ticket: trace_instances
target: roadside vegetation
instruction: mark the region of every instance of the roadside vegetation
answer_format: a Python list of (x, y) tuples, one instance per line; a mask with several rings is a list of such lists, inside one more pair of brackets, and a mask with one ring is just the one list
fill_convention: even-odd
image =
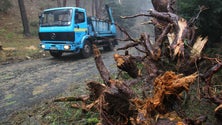
[[(6, 6), (0, 12), (0, 49), (1, 47), (0, 54), (0, 64), (4, 64), (21, 61), (29, 59), (32, 59), (47, 56), (47, 53), (44, 52), (40, 50), (39, 45), (40, 42), (38, 38), (38, 21), (37, 19), (30, 22), (31, 35), (30, 37), (26, 37), (23, 35), (23, 31), (21, 22), (18, 16), (19, 13), (15, 13), (16, 10), (10, 10), (13, 5), (9, 3), (7, 4), (1, 4), (1, 6)], [(3, 0), (6, 1), (8, 0)]]

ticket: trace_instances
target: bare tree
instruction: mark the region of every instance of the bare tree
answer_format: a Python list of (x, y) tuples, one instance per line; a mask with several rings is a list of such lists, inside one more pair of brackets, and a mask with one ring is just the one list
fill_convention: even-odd
[(29, 22), (27, 16), (25, 7), (24, 2), (23, 0), (18, 0), (19, 7), (20, 9), (21, 17), (23, 25), (23, 29), (24, 31), (23, 32), (25, 36), (30, 36), (31, 34), (30, 33)]
[(63, 0), (63, 7), (65, 7), (66, 6), (67, 0)]
[(95, 3), (95, 13), (96, 17), (97, 17), (101, 18), (102, 16), (102, 11), (104, 10), (102, 10), (104, 6), (104, 0), (96, 0)]
[(91, 6), (92, 10), (92, 16), (95, 16), (95, 0), (92, 0), (92, 8)]
[(61, 7), (61, 1), (59, 0), (57, 0), (57, 6), (60, 7)]
[(57, 6), (60, 7), (65, 7), (67, 2), (67, 0), (64, 0), (60, 1), (62, 0), (57, 0)]
[(94, 0), (90, 1), (92, 2), (91, 6), (92, 16), (95, 16), (101, 18), (102, 16), (102, 10), (103, 12), (102, 8), (104, 7), (104, 0)]
[(80, 0), (76, 0), (76, 7), (80, 7)]

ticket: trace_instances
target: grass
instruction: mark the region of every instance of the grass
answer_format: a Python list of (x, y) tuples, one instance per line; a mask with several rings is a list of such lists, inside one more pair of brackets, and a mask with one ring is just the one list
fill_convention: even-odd
[(0, 32), (2, 32), (0, 38), (0, 44), (1, 44), (3, 48), (4, 49), (0, 51), (0, 63), (4, 62), (13, 61), (24, 60), (34, 58), (45, 55), (45, 51), (44, 53), (39, 47), (40, 40), (35, 36), (33, 37), (24, 37), (23, 34), (17, 34), (12, 32), (8, 32), (7, 30), (2, 29)]
[(18, 16), (17, 18), (16, 15), (12, 16), (2, 13), (0, 13), (1, 17), (0, 24), (0, 45), (2, 46), (3, 50), (0, 50), (0, 63), (19, 61), (29, 59), (42, 57), (43, 56), (47, 54), (41, 50), (40, 50), (39, 46), (40, 40), (39, 40), (37, 35), (38, 31), (38, 21), (31, 21), (30, 24), (30, 30), (32, 37), (24, 37), (23, 32), (22, 24), (21, 21), (18, 20)]

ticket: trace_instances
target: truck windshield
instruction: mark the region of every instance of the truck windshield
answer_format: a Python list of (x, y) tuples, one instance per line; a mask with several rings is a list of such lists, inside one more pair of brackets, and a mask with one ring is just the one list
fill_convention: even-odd
[(71, 24), (72, 14), (72, 9), (60, 9), (62, 10), (57, 10), (45, 11), (41, 16), (40, 21), (40, 25), (44, 27), (51, 26), (67, 26)]

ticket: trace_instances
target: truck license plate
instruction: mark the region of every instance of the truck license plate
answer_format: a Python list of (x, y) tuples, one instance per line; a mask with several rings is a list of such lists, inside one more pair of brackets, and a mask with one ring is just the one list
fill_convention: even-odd
[(55, 47), (51, 47), (50, 50), (57, 50), (59, 49)]

